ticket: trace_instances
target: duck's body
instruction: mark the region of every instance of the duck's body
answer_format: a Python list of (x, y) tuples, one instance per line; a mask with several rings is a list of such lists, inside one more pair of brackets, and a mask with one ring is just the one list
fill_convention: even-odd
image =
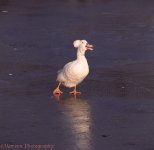
[[(90, 45), (84, 40), (80, 41), (78, 40), (74, 42), (74, 45), (77, 49), (78, 47), (77, 54), (77, 59), (73, 61), (66, 64), (62, 69), (58, 71), (57, 80), (59, 82), (59, 86), (55, 89), (53, 93), (55, 94), (59, 94), (63, 93), (59, 90), (59, 87), (61, 83), (65, 86), (71, 88), (71, 87), (75, 87), (75, 90), (72, 92), (70, 92), (74, 94), (74, 91), (77, 93), (76, 88), (77, 85), (83, 81), (86, 76), (87, 76), (89, 72), (89, 68), (87, 60), (85, 56), (85, 51), (89, 48), (91, 51), (92, 49), (92, 45)], [(78, 46), (79, 45), (81, 46)]]
[(89, 72), (89, 68), (86, 57), (83, 55), (84, 56), (80, 56), (75, 60), (66, 64), (60, 71), (58, 71), (57, 81), (62, 82), (64, 86), (69, 87), (69, 88), (74, 87), (83, 81), (83, 79), (87, 76)]

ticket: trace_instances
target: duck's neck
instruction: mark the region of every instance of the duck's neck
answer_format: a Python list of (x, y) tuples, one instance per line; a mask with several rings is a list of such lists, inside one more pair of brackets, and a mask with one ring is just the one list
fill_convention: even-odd
[(83, 51), (83, 50), (79, 48), (77, 51), (77, 60), (85, 58), (85, 51)]

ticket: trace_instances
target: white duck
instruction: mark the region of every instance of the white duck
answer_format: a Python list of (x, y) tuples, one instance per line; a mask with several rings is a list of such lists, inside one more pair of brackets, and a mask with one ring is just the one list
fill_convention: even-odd
[(70, 93), (75, 95), (81, 92), (77, 92), (76, 87), (79, 83), (81, 83), (88, 74), (89, 72), (89, 68), (85, 54), (86, 50), (93, 50), (93, 46), (89, 44), (88, 43), (86, 40), (75, 40), (73, 44), (76, 49), (77, 47), (77, 59), (73, 61), (66, 64), (62, 69), (58, 71), (57, 80), (59, 83), (57, 87), (53, 92), (53, 94), (62, 94), (62, 92), (59, 88), (62, 83), (65, 87), (70, 87), (68, 88), (74, 87), (74, 90), (71, 92)]

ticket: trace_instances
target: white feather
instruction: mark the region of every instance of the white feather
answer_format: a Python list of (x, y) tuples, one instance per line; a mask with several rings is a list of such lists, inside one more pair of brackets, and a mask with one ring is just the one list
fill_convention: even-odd
[(67, 87), (74, 87), (83, 81), (86, 76), (87, 76), (89, 72), (89, 68), (86, 57), (85, 56), (85, 52), (87, 49), (86, 47), (87, 41), (83, 40), (81, 41), (77, 40), (73, 43), (74, 45), (74, 46), (78, 47), (77, 54), (77, 59), (73, 61), (66, 64), (63, 68), (64, 69), (59, 70), (58, 72), (57, 81), (61, 82), (62, 83)]

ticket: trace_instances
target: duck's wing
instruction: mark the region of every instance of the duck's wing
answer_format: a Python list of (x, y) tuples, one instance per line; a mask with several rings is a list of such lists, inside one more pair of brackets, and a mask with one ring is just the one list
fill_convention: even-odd
[(71, 71), (72, 65), (74, 61), (67, 63), (62, 69), (58, 70), (57, 75), (58, 73), (57, 77), (57, 81), (61, 82), (65, 82), (69, 77), (70, 76), (70, 72), (73, 72)]
[(78, 66), (79, 66), (77, 61), (75, 60), (71, 62), (70, 62), (65, 65), (63, 69), (64, 74), (68, 80), (69, 79), (70, 79), (74, 77), (78, 72)]

